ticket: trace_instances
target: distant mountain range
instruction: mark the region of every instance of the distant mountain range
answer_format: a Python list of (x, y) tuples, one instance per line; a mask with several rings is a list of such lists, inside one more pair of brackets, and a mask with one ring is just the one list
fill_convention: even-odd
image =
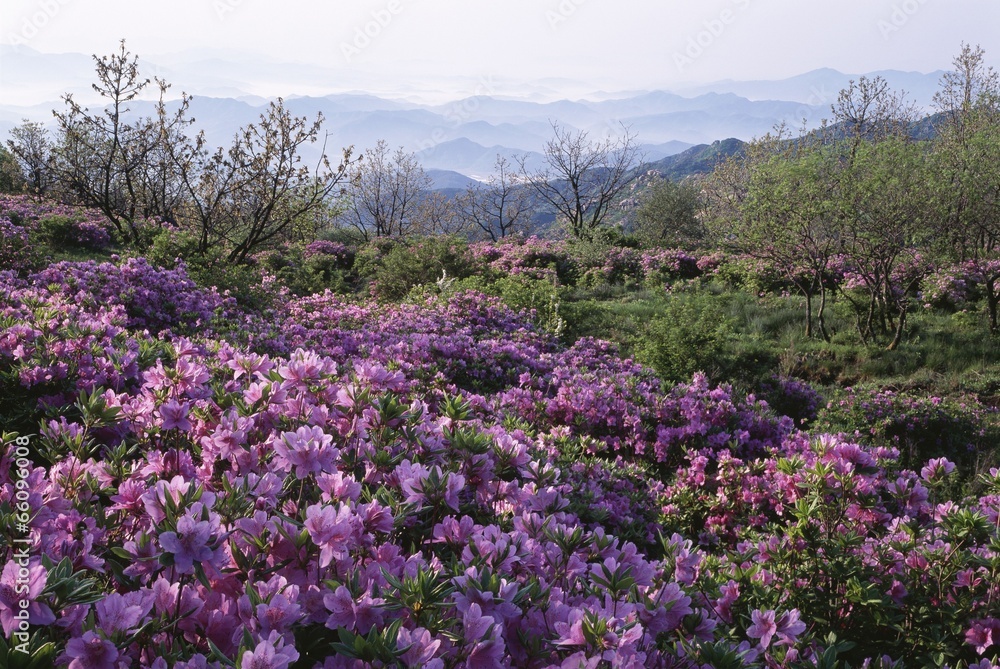
[[(324, 114), (329, 150), (351, 145), (361, 152), (382, 140), (416, 153), (422, 165), (441, 188), (461, 188), (468, 179), (484, 179), (491, 174), (498, 154), (512, 161), (523, 156), (531, 167), (540, 167), (545, 144), (552, 136), (552, 122), (586, 132), (595, 139), (619, 134), (625, 125), (639, 138), (646, 162), (665, 166), (661, 171), (669, 175), (711, 169), (714, 152), (730, 149), (730, 142), (764, 135), (780, 122), (813, 128), (830, 115), (830, 104), (854, 76), (823, 69), (779, 81), (723, 82), (668, 91), (596, 92), (582, 99), (568, 100), (531, 88), (532, 99), (513, 98), (499, 93), (503, 82), (465, 89), (491, 92), (442, 102), (347, 91), (323, 94), (321, 89), (333, 90), (333, 73), (319, 68), (267, 63), (238, 63), (216, 57), (139, 63), (145, 76), (160, 76), (174, 85), (171, 91), (193, 93), (191, 115), (212, 144), (226, 145), (239, 127), (257, 119), (268, 100), (253, 93), (266, 84), (287, 86), (286, 104), (296, 115)], [(92, 57), (77, 54), (45, 55), (27, 48), (0, 45), (0, 140), (25, 119), (50, 123), (52, 110), (64, 107), (58, 97), (66, 91), (85, 101), (93, 95), (88, 86), (94, 79)], [(942, 73), (881, 72), (891, 85), (912, 91), (914, 100), (927, 107)], [(338, 85), (365, 88), (360, 74), (339, 75)], [(152, 114), (153, 102), (148, 100), (132, 105), (137, 113)], [(31, 100), (33, 104), (14, 106), (11, 100)], [(295, 96), (290, 93), (307, 90), (313, 94)]]

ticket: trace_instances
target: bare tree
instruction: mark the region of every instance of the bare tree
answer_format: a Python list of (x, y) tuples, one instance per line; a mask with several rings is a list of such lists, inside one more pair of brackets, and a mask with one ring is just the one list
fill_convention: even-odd
[(456, 198), (441, 192), (423, 192), (418, 199), (414, 231), (418, 233), (436, 235), (465, 235), (469, 232), (470, 223), (459, 208)]
[(421, 207), (422, 199), (429, 190), (432, 182), (426, 174), (413, 153), (406, 153), (401, 147), (394, 152), (389, 149), (387, 142), (380, 140), (374, 148), (364, 153), (351, 172), (347, 194), (347, 205), (342, 217), (345, 222), (356, 229), (366, 241), (379, 237), (403, 237), (417, 230), (426, 211)]
[[(138, 57), (128, 53), (123, 40), (117, 53), (104, 57), (94, 56), (98, 81), (92, 88), (108, 103), (101, 113), (91, 113), (68, 94), (63, 97), (67, 110), (55, 113), (60, 135), (53, 162), (56, 178), (75, 198), (79, 204), (100, 209), (124, 236), (132, 241), (139, 241), (138, 219), (155, 216), (171, 218), (172, 212), (164, 210), (165, 200), (151, 195), (163, 192), (163, 181), (174, 181), (174, 176), (150, 171), (150, 166), (157, 162), (152, 156), (162, 151), (165, 139), (186, 125), (187, 98), (172, 118), (132, 118), (130, 105), (152, 82), (139, 76)], [(161, 107), (168, 85), (157, 78)], [(159, 183), (149, 183), (154, 173)]]
[(37, 195), (47, 195), (54, 183), (53, 166), (53, 147), (47, 130), (40, 122), (32, 122), (25, 119), (21, 125), (12, 129), (7, 144), (11, 153), (16, 159), (28, 190)]
[(960, 54), (953, 59), (953, 70), (945, 73), (940, 80), (940, 90), (934, 95), (933, 102), (937, 110), (947, 115), (952, 125), (964, 125), (962, 121), (969, 121), (976, 112), (988, 111), (996, 113), (1000, 104), (1000, 81), (994, 68), (985, 64), (985, 52), (978, 44), (975, 48), (963, 42)]
[(487, 183), (472, 184), (458, 199), (458, 207), (463, 216), (470, 221), (493, 241), (521, 232), (529, 224), (532, 211), (529, 187), (506, 158), (498, 153), (493, 173)]
[(194, 143), (171, 144), (171, 159), (180, 171), (188, 204), (185, 219), (198, 230), (200, 248), (203, 253), (217, 245), (226, 248), (229, 262), (242, 263), (255, 251), (291, 233), (296, 223), (326, 207), (345, 180), (352, 153), (350, 148), (344, 150), (341, 162), (336, 167), (329, 161), (324, 146), (315, 165), (304, 164), (301, 153), (305, 146), (319, 141), (323, 118), (321, 114), (311, 123), (304, 117), (293, 117), (280, 98), (271, 104), (258, 122), (249, 124), (238, 132), (228, 150), (219, 149), (210, 154), (202, 133)]
[(636, 138), (627, 127), (623, 126), (623, 134), (616, 139), (609, 138), (602, 141), (590, 141), (585, 131), (574, 132), (553, 122), (553, 137), (545, 146), (546, 167), (532, 174), (526, 167), (526, 156), (519, 157), (519, 168), (536, 194), (562, 217), (573, 235), (578, 238), (589, 239), (602, 224), (614, 200), (628, 184), (630, 172), (641, 160)]

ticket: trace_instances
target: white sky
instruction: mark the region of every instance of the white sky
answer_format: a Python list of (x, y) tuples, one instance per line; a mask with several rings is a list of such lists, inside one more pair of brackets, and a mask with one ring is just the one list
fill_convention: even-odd
[[(124, 37), (130, 51), (148, 59), (179, 53), (194, 56), (207, 48), (245, 59), (250, 53), (274, 61), (310, 63), (345, 71), (366, 73), (402, 84), (426, 77), (487, 79), (492, 77), (525, 82), (558, 78), (578, 80), (593, 89), (665, 88), (687, 82), (783, 78), (825, 66), (852, 74), (892, 68), (928, 72), (948, 68), (962, 41), (983, 46), (991, 63), (1000, 63), (1000, 1), (991, 0), (591, 0), (1, 0), (0, 5), (0, 44), (22, 43), (45, 53), (109, 54)], [(247, 64), (246, 80), (253, 79), (253, 65)]]

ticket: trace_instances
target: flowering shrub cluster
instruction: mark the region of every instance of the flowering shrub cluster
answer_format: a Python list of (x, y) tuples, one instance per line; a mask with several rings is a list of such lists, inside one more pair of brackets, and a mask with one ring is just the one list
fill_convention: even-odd
[(626, 285), (631, 286), (642, 282), (643, 278), (642, 253), (636, 249), (623, 247), (598, 248), (596, 256), (590, 254), (583, 258), (583, 273), (582, 280), (584, 284), (592, 286), (604, 284), (611, 285)]
[(531, 237), (526, 239), (511, 238), (495, 243), (484, 242), (471, 245), (473, 258), (486, 265), (492, 270), (502, 275), (525, 275), (531, 278), (556, 278), (565, 285), (574, 283), (579, 271), (578, 263), (571, 256), (568, 246), (564, 241), (552, 241)]
[(96, 210), (76, 208), (36, 199), (26, 195), (19, 196), (0, 196), (0, 220), (6, 219), (40, 240), (58, 247), (80, 247), (91, 250), (101, 250), (110, 246), (112, 226), (109, 221)]
[(660, 284), (674, 280), (693, 278), (713, 270), (717, 266), (714, 257), (706, 256), (705, 262), (681, 250), (673, 249), (658, 249), (643, 252), (641, 260), (642, 271), (644, 278), (647, 282)]
[(33, 267), (36, 261), (30, 242), (28, 232), (24, 227), (15, 224), (9, 219), (0, 214), (0, 265), (5, 271), (22, 272)]
[(316, 240), (305, 246), (303, 253), (305, 258), (308, 259), (318, 256), (325, 256), (332, 257), (341, 262), (346, 262), (352, 255), (351, 251), (346, 245), (339, 243), (326, 240)]
[(934, 307), (942, 307), (951, 309), (966, 308), (970, 303), (980, 299), (985, 295), (995, 306), (998, 298), (998, 283), (1000, 283), (1000, 259), (986, 258), (977, 260), (971, 260), (961, 264), (942, 267), (925, 277), (921, 287), (921, 295), (925, 308)]
[[(702, 273), (698, 265), (698, 259), (681, 250), (673, 249), (641, 250), (616, 246), (579, 249), (563, 241), (548, 241), (532, 237), (526, 239), (512, 238), (496, 243), (482, 242), (472, 246), (473, 257), (489, 269), (500, 274), (536, 278), (558, 279), (563, 285), (574, 285), (578, 280), (590, 285), (639, 285), (646, 281), (656, 286), (679, 279), (695, 278)], [(705, 267), (715, 269), (710, 260)]]
[[(0, 274), (0, 426), (6, 432), (0, 464), (0, 665), (67, 666), (71, 669), (222, 669), (406, 667), (459, 668), (936, 666), (993, 668), (1000, 652), (1000, 470), (984, 472), (972, 496), (953, 495), (953, 481), (969, 474), (959, 454), (944, 452), (920, 462), (903, 459), (888, 427), (857, 435), (805, 433), (761, 399), (710, 385), (702, 375), (672, 388), (604, 342), (584, 339), (568, 349), (532, 325), (530, 316), (474, 291), (410, 304), (357, 304), (329, 294), (283, 299), (268, 316), (239, 313), (226, 297), (193, 285), (182, 267), (166, 272), (134, 258), (117, 264), (63, 263), (26, 278)], [(882, 399), (878, 406), (945, 433), (918, 398)], [(871, 408), (848, 403), (843, 410), (862, 423)], [(956, 433), (975, 421), (975, 406), (957, 422), (946, 428)], [(781, 393), (809, 398), (808, 389), (784, 383)]]
[(120, 306), (129, 317), (125, 325), (157, 332), (163, 329), (182, 331), (196, 331), (207, 326), (215, 315), (235, 307), (235, 301), (222, 295), (214, 289), (201, 289), (188, 277), (183, 263), (171, 270), (153, 267), (143, 258), (130, 258), (119, 264), (108, 262), (59, 262), (31, 275), (28, 280), (36, 289), (74, 300), (82, 306)]
[(761, 393), (763, 397), (767, 402), (778, 414), (792, 418), (799, 428), (816, 419), (823, 402), (821, 395), (807, 383), (795, 378), (776, 376), (762, 384)]
[(984, 405), (975, 397), (928, 397), (907, 392), (861, 388), (847, 388), (842, 397), (830, 402), (819, 416), (823, 429), (843, 431), (871, 443), (899, 448), (914, 467), (920, 460), (945, 455), (963, 461), (972, 461), (996, 440), (996, 435), (987, 430), (987, 415), (996, 412), (995, 408)]
[(960, 265), (941, 268), (927, 275), (921, 285), (921, 299), (927, 307), (961, 308), (977, 297), (977, 289), (984, 283), (981, 268), (977, 263), (970, 262)]

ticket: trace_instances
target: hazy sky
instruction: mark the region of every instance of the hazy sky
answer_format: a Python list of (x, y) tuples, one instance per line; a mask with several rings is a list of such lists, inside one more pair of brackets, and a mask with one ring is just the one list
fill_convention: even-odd
[[(605, 0), (161, 0), (2, 0), (0, 7), (0, 44), (22, 43), (42, 52), (110, 53), (123, 36), (132, 52), (151, 59), (164, 55), (216, 48), (280, 61), (310, 63), (337, 70), (368, 73), (400, 83), (428, 77), (529, 81), (560, 78), (577, 80), (594, 89), (619, 90), (728, 79), (782, 78), (825, 66), (854, 74), (889, 68), (927, 72), (948, 68), (962, 41), (983, 45), (991, 62), (1000, 64), (1000, 3), (995, 0)], [(251, 64), (245, 78), (253, 78)]]

